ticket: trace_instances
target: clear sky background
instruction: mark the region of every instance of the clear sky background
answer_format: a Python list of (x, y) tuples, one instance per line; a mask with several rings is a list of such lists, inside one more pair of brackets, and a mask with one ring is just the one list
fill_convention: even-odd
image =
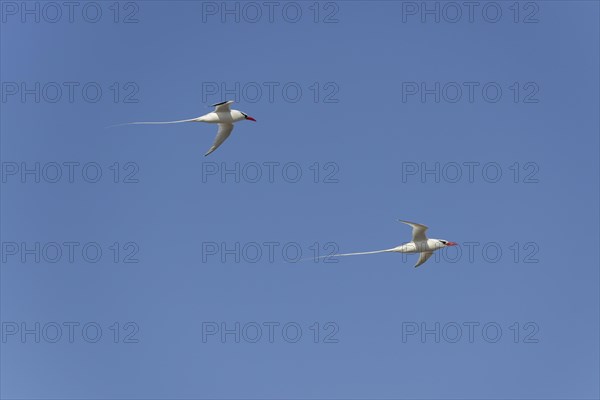
[[(495, 9), (480, 2), (470, 23), (467, 7), (454, 24), (455, 10), (442, 7), (439, 24), (431, 14), (421, 21), (421, 3), (351, 1), (332, 3), (296, 2), (282, 15), (284, 2), (275, 8), (272, 23), (263, 2), (260, 21), (254, 22), (255, 10), (241, 7), (239, 23), (232, 14), (221, 22), (221, 2), (175, 1), (97, 2), (102, 12), (97, 23), (85, 21), (80, 3), (69, 23), (67, 10), (40, 9), (40, 22), (3, 0), (1, 35), (1, 152), (3, 180), (1, 194), (1, 397), (14, 399), (137, 398), (387, 398), (599, 398), (599, 368), (599, 7), (596, 1), (542, 1), (527, 3), (496, 2), (502, 13), (495, 24)], [(385, 249), (410, 240), (410, 228), (395, 221), (401, 218), (429, 225), (429, 236), (459, 242), (462, 253), (446, 252), (415, 270), (416, 256), (385, 254), (340, 259), (338, 263), (288, 262), (298, 247), (310, 258), (316, 242), (322, 254)], [(235, 107), (259, 120), (237, 124), (230, 139), (205, 159), (217, 127), (201, 124), (104, 128), (120, 122), (193, 118), (211, 110), (208, 105), (237, 96)], [(85, 182), (80, 171), (85, 163), (98, 163), (103, 175), (97, 183)], [(407, 93), (424, 82), (430, 89), (440, 82), (440, 97)], [(233, 329), (240, 323), (240, 337), (205, 334), (214, 327)], [(245, 171), (237, 184), (234, 175), (207, 175), (214, 168), (236, 169)], [(40, 163), (40, 182), (20, 171)], [(422, 167), (434, 169), (438, 162), (441, 177), (419, 175)], [(21, 89), (34, 89), (39, 81), (40, 102)], [(68, 182), (68, 162), (78, 162), (72, 182)], [(62, 178), (53, 184), (55, 163), (62, 164)], [(79, 243), (70, 262), (65, 242)], [(469, 101), (465, 82), (475, 82), (473, 102)], [(221, 83), (233, 89), (238, 82), (242, 93), (223, 93)], [(479, 163), (470, 182), (466, 163)], [(276, 242), (272, 260), (263, 243)], [(503, 173), (496, 183), (494, 169), (481, 170), (487, 163)], [(96, 246), (103, 251), (99, 262), (91, 262)], [(70, 102), (66, 82), (77, 82)], [(267, 163), (273, 162), (275, 175), (269, 183)], [(90, 102), (98, 85), (103, 91), (97, 102)], [(62, 256), (53, 263), (56, 245), (62, 246)], [(498, 85), (503, 93), (496, 103), (491, 101)], [(454, 103), (456, 85), (466, 90)], [(271, 344), (267, 323), (276, 324)], [(213, 243), (237, 253), (224, 255)], [(94, 19), (95, 8), (87, 7), (87, 19)], [(257, 164), (263, 175), (253, 184)], [(455, 179), (456, 165), (462, 166), (462, 177)], [(80, 251), (89, 242), (87, 261)], [(253, 344), (257, 325), (263, 334)], [(298, 325), (303, 333), (292, 343)], [(298, 86), (303, 96), (293, 102)], [(294, 22), (297, 5), (303, 14)], [(103, 333), (93, 342), (98, 325)], [(96, 175), (92, 164), (86, 178)], [(266, 85), (275, 86), (271, 99)], [(57, 99), (56, 85), (64, 87)]]

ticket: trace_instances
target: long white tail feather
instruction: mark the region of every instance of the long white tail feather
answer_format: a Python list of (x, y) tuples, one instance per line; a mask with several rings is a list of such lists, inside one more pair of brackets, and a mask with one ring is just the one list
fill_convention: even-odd
[(392, 252), (395, 250), (393, 249), (385, 249), (387, 250), (383, 250), (364, 252), (351, 253), (337, 254), (327, 255), (314, 258), (315, 257), (307, 258), (306, 258), (302, 260), (329, 258), (338, 257), (349, 256), (362, 255), (375, 254), (388, 252)]
[(137, 122), (123, 123), (109, 126), (109, 128), (114, 127), (129, 125), (153, 125), (172, 124), (189, 122), (193, 122), (198, 121), (198, 118), (191, 118), (193, 119), (179, 120), (175, 121), (153, 122)]

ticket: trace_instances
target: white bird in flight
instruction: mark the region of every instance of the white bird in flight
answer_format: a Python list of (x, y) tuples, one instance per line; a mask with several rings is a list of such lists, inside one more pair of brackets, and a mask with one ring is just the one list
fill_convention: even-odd
[(424, 263), (432, 256), (433, 252), (442, 248), (449, 246), (454, 246), (458, 243), (440, 239), (428, 239), (425, 233), (428, 228), (427, 226), (409, 221), (398, 220), (412, 227), (412, 241), (390, 249), (374, 251), (354, 253), (336, 254), (320, 257), (322, 258), (348, 256), (372, 254), (391, 252), (404, 253), (421, 253), (418, 260), (414, 267), (416, 268)]
[(256, 122), (254, 118), (240, 111), (230, 109), (230, 104), (235, 102), (230, 100), (211, 105), (215, 107), (214, 111), (199, 117), (190, 119), (174, 121), (158, 122), (134, 122), (116, 125), (115, 126), (129, 125), (160, 124), (171, 124), (189, 122), (201, 122), (218, 124), (218, 132), (212, 146), (205, 155), (206, 157), (213, 152), (228, 138), (234, 128), (233, 123), (244, 120), (248, 120)]

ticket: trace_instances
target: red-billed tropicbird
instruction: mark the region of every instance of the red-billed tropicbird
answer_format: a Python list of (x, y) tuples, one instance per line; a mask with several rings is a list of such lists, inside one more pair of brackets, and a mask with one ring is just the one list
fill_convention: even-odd
[(414, 267), (416, 268), (424, 263), (432, 256), (433, 252), (442, 248), (449, 246), (454, 246), (458, 243), (440, 239), (428, 239), (425, 234), (428, 228), (427, 226), (409, 221), (399, 220), (399, 221), (409, 225), (412, 227), (412, 241), (390, 249), (374, 251), (354, 253), (336, 254), (320, 257), (322, 258), (348, 256), (372, 254), (391, 252), (404, 253), (419, 253), (420, 255), (418, 260)]
[(244, 120), (256, 121), (254, 118), (240, 111), (230, 109), (230, 104), (235, 102), (230, 100), (211, 105), (215, 107), (214, 111), (199, 117), (190, 119), (174, 121), (158, 122), (134, 122), (116, 125), (118, 126), (123, 125), (161, 124), (171, 124), (189, 122), (196, 122), (215, 123), (219, 125), (217, 135), (212, 146), (204, 156), (207, 156), (213, 152), (228, 138), (234, 128), (233, 123)]

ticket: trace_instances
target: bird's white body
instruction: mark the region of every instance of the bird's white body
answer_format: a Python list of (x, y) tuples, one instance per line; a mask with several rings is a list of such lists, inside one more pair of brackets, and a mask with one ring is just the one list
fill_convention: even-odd
[(412, 241), (390, 249), (374, 251), (354, 253), (337, 254), (321, 257), (319, 258), (349, 256), (359, 255), (374, 254), (391, 252), (402, 253), (419, 253), (420, 255), (415, 267), (419, 266), (427, 261), (435, 251), (445, 247), (457, 245), (457, 243), (452, 242), (441, 239), (430, 239), (426, 237), (425, 233), (428, 228), (427, 226), (407, 221), (399, 220), (402, 222), (411, 226), (413, 231), (412, 234)]
[(201, 122), (218, 124), (219, 128), (214, 142), (212, 146), (205, 155), (206, 156), (213, 152), (228, 138), (232, 131), (234, 123), (247, 119), (247, 120), (256, 121), (255, 119), (240, 111), (230, 109), (230, 105), (234, 101), (225, 101), (225, 102), (214, 104), (215, 110), (202, 116), (195, 118), (183, 120), (159, 122), (135, 122), (124, 124), (125, 125), (153, 125), (172, 124), (188, 122)]
[(425, 241), (411, 242), (403, 244), (390, 250), (390, 251), (401, 253), (418, 253), (422, 252), (435, 251), (440, 249), (446, 247), (439, 239), (428, 239)]
[(215, 112), (211, 112), (197, 118), (192, 122), (217, 123), (215, 124), (223, 123), (227, 123), (232, 124), (239, 121), (246, 119), (245, 115), (241, 112), (237, 110), (231, 110), (229, 111)]

